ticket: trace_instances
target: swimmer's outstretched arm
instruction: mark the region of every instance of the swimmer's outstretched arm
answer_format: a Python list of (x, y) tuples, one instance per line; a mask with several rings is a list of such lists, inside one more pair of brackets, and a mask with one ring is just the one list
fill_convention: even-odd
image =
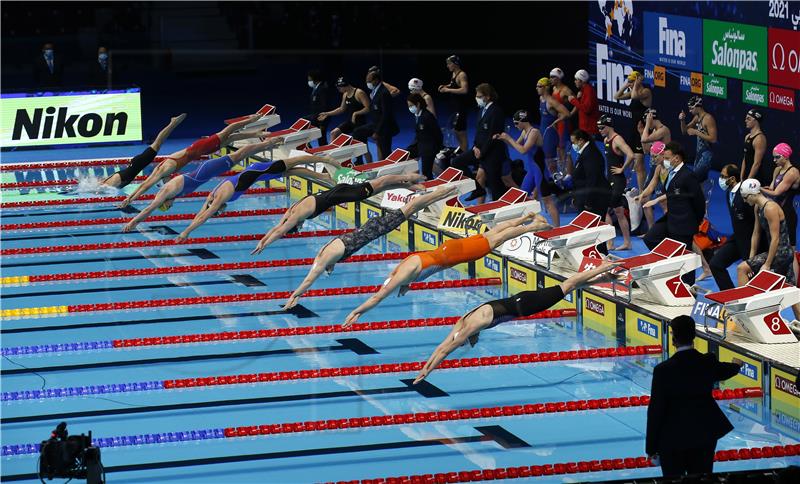
[(216, 194), (215, 192), (210, 193), (203, 207), (196, 215), (189, 226), (185, 229), (176, 237), (176, 241), (181, 242), (187, 239), (190, 233), (203, 224), (210, 218), (215, 215), (226, 201), (224, 197), (220, 196), (219, 189)]
[(164, 177), (168, 176), (176, 170), (177, 164), (175, 160), (167, 158), (158, 165), (143, 183), (138, 186), (134, 192), (127, 197), (124, 201), (119, 204), (120, 208), (124, 208), (137, 199)]
[(378, 292), (373, 295), (348, 315), (343, 326), (346, 328), (357, 321), (359, 317), (376, 306), (383, 300), (403, 286), (409, 284), (417, 277), (421, 263), (419, 257), (411, 256), (398, 265)]
[(295, 290), (285, 304), (283, 309), (289, 309), (297, 305), (300, 298), (309, 288), (325, 271), (329, 267), (339, 261), (344, 252), (344, 245), (339, 239), (335, 239), (327, 244), (319, 251), (309, 272), (300, 285)]
[(294, 227), (306, 218), (296, 206), (306, 200), (304, 198), (293, 205), (285, 212), (280, 221), (267, 232), (260, 240), (256, 247), (251, 253), (251, 255), (256, 255), (261, 253), (265, 248), (284, 236)]
[(140, 223), (146, 219), (155, 209), (159, 207), (165, 202), (175, 197), (182, 190), (182, 181), (176, 177), (165, 185), (157, 194), (153, 201), (144, 209), (140, 212), (122, 228), (122, 232), (129, 232), (135, 228)]

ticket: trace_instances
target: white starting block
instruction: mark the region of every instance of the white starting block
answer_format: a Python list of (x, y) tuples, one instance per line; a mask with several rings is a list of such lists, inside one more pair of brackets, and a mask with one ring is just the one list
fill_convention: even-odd
[(524, 216), (532, 212), (538, 214), (541, 210), (540, 203), (535, 200), (527, 200), (527, 194), (522, 190), (515, 188), (510, 188), (501, 198), (495, 201), (474, 206), (466, 207), (467, 211), (475, 215), (480, 217), (481, 221), (489, 227), (494, 227), (497, 223)]
[[(248, 129), (261, 128), (267, 129), (273, 126), (280, 124), (281, 120), (280, 116), (276, 113), (276, 107), (272, 105), (266, 104), (256, 112), (263, 117), (250, 124), (246, 125), (243, 129), (248, 130)], [(246, 115), (230, 119), (226, 119), (224, 122), (229, 125), (238, 122), (248, 119), (252, 115)]]
[[(644, 300), (657, 304), (668, 306), (690, 306), (694, 304), (695, 299), (686, 284), (681, 280), (681, 276), (689, 271), (693, 271), (701, 265), (700, 257), (686, 248), (685, 244), (665, 237), (650, 253), (614, 261), (621, 264), (614, 272), (619, 273), (625, 271), (629, 273), (625, 281), (612, 281), (612, 290), (616, 297), (618, 284), (628, 290), (628, 302), (631, 300), (631, 284), (635, 282), (644, 293)], [(584, 271), (585, 261), (581, 265), (580, 269)]]
[[(304, 149), (304, 154), (309, 154), (323, 156), (328, 156), (341, 163), (349, 161), (358, 156), (364, 155), (367, 151), (367, 145), (352, 138), (351, 136), (345, 134), (341, 134), (329, 144), (318, 147)], [(324, 165), (324, 169), (328, 171), (332, 178), (335, 176), (335, 171), (332, 166)], [(315, 166), (315, 171), (321, 171), (319, 167)]]
[[(769, 271), (761, 271), (744, 286), (727, 290), (706, 294), (705, 297), (714, 303), (722, 305), (729, 317), (733, 319), (737, 326), (755, 340), (762, 343), (794, 343), (798, 341), (784, 319), (780, 316), (780, 311), (800, 302), (800, 288), (789, 284), (785, 282), (785, 277)], [(723, 340), (727, 334), (727, 318), (723, 325)]]
[(410, 153), (405, 150), (397, 148), (384, 160), (353, 167), (353, 169), (371, 179), (386, 175), (390, 175), (412, 173), (416, 171), (418, 167), (418, 163), (416, 159), (410, 159)]
[(598, 244), (607, 242), (615, 237), (615, 231), (614, 227), (603, 222), (600, 216), (587, 211), (583, 211), (567, 225), (549, 230), (534, 233), (531, 251), (534, 252), (533, 261), (539, 260), (538, 255), (543, 255), (546, 259), (546, 269), (550, 268), (555, 255), (559, 263), (574, 271), (578, 271), (584, 257), (599, 259), (603, 257), (596, 248)]
[(264, 139), (280, 137), (284, 138), (284, 143), (274, 149), (275, 157), (280, 158), (288, 157), (290, 151), (308, 143), (321, 137), (321, 132), (319, 128), (313, 126), (310, 121), (303, 118), (300, 118), (288, 128), (269, 133)]
[(445, 205), (452, 206), (461, 206), (458, 197), (468, 194), (476, 189), (476, 184), (475, 180), (464, 176), (462, 171), (452, 167), (448, 167), (434, 179), (421, 183), (425, 188), (424, 193), (433, 191), (443, 186), (453, 186), (457, 187), (457, 192), (451, 199), (438, 201), (433, 203), (418, 213), (418, 217), (425, 219), (434, 224), (437, 224)]

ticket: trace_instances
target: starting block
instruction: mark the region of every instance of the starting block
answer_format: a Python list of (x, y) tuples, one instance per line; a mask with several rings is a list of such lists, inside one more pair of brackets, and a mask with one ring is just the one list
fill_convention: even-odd
[(410, 152), (397, 148), (384, 160), (352, 167), (353, 169), (371, 179), (386, 175), (414, 173), (417, 169), (418, 165), (417, 159), (410, 159)]
[[(614, 261), (621, 264), (614, 272), (619, 273), (625, 271), (629, 273), (625, 281), (613, 281), (612, 290), (615, 296), (617, 295), (617, 286), (620, 285), (628, 290), (628, 302), (631, 300), (631, 284), (635, 282), (644, 293), (644, 300), (657, 304), (668, 306), (690, 306), (694, 304), (695, 299), (686, 284), (681, 280), (681, 276), (689, 271), (693, 271), (701, 265), (700, 257), (686, 248), (685, 244), (665, 237), (650, 253)], [(580, 270), (584, 269), (583, 262)]]
[(539, 202), (535, 200), (527, 200), (527, 194), (522, 190), (515, 188), (510, 188), (501, 198), (495, 201), (478, 205), (467, 207), (466, 210), (475, 216), (479, 216), (482, 222), (490, 228), (500, 222), (524, 216), (532, 212), (537, 214), (542, 210)]
[[(705, 297), (714, 303), (723, 306), (729, 318), (732, 318), (736, 325), (757, 342), (764, 343), (796, 343), (798, 340), (780, 314), (780, 311), (800, 302), (800, 288), (785, 282), (785, 277), (769, 271), (761, 271), (744, 286), (727, 290), (706, 294)], [(723, 340), (727, 335), (727, 317), (723, 325)], [(707, 330), (707, 320), (703, 322)]]
[[(427, 219), (431, 223), (436, 224), (440, 217), (444, 206), (461, 206), (458, 197), (468, 194), (475, 190), (476, 186), (475, 180), (464, 176), (462, 171), (452, 167), (448, 167), (434, 179), (421, 183), (425, 188), (424, 192), (428, 192), (433, 191), (443, 186), (453, 186), (457, 187), (457, 194), (449, 200), (440, 200), (430, 205), (417, 214), (419, 218)], [(384, 197), (385, 200), (389, 192)]]
[[(243, 129), (263, 128), (267, 129), (273, 126), (280, 124), (281, 120), (280, 116), (276, 113), (276, 107), (272, 105), (266, 104), (256, 112), (263, 117), (250, 124), (246, 125)], [(246, 115), (224, 120), (224, 123), (228, 125), (248, 119), (252, 115)]]
[(615, 231), (614, 227), (603, 222), (600, 216), (587, 211), (583, 211), (567, 225), (549, 230), (537, 232), (533, 234), (531, 251), (534, 252), (533, 261), (539, 260), (538, 255), (546, 257), (546, 268), (550, 269), (555, 255), (556, 264), (564, 265), (571, 270), (575, 271), (579, 269), (584, 257), (601, 259), (603, 255), (595, 248), (598, 244), (607, 242), (615, 237)]
[[(305, 154), (324, 156), (328, 156), (341, 163), (349, 161), (358, 156), (364, 155), (367, 151), (367, 145), (352, 138), (351, 136), (345, 134), (341, 134), (329, 144), (318, 147), (304, 149)], [(332, 177), (334, 176), (334, 171), (332, 167), (324, 165)], [(316, 171), (320, 171), (318, 168)]]

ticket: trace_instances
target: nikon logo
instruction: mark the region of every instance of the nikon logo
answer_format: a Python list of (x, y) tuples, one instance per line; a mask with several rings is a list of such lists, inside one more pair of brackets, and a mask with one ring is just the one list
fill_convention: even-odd
[(29, 140), (45, 139), (76, 138), (91, 138), (99, 135), (108, 136), (119, 136), (125, 134), (128, 120), (128, 114), (124, 112), (106, 114), (104, 119), (99, 113), (87, 113), (80, 115), (70, 115), (67, 107), (56, 108), (52, 107), (34, 109), (32, 118), (27, 109), (17, 109), (13, 127), (12, 140), (22, 140), (23, 131)]
[(465, 212), (451, 212), (446, 215), (442, 225), (450, 228), (468, 230), (472, 230), (480, 232), (483, 224), (480, 219), (470, 216)]

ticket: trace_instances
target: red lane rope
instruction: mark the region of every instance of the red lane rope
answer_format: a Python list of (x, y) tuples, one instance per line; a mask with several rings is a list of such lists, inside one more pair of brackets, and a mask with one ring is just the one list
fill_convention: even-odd
[[(0, 209), (19, 208), (38, 207), (55, 206), (99, 203), (109, 203), (122, 202), (127, 197), (123, 196), (111, 196), (107, 197), (81, 198), (70, 198), (54, 200), (36, 201), (4, 202), (0, 204)], [(282, 193), (286, 191), (285, 188), (273, 188), (257, 188), (248, 190), (245, 194), (248, 195), (263, 194)], [(203, 198), (208, 196), (209, 191), (200, 191), (186, 195), (182, 198)], [(146, 201), (155, 199), (155, 194), (147, 194), (140, 197), (138, 201)]]
[[(36, 275), (29, 276), (28, 283), (91, 279), (133, 277), (170, 274), (178, 274), (200, 272), (209, 272), (289, 267), (312, 265), (315, 258), (301, 258), (299, 259), (258, 261), (235, 263), (213, 264), (185, 266), (156, 267), (137, 269), (129, 269), (105, 271)], [(400, 252), (396, 253), (356, 255), (338, 263), (370, 262), (402, 259), (414, 253), (410, 252)]]
[[(656, 467), (646, 456), (558, 463), (539, 465), (509, 467), (464, 471), (454, 471), (442, 473), (408, 475), (358, 480), (331, 482), (325, 484), (442, 484), (487, 481), (582, 473), (588, 473)], [(720, 462), (738, 460), (764, 459), (800, 455), (800, 444), (790, 444), (753, 448), (744, 448), (716, 451), (715, 461)]]
[[(338, 419), (334, 419), (276, 424), (229, 427), (224, 429), (225, 437), (229, 438), (320, 431), (353, 428), (362, 428), (419, 423), (440, 422), (540, 414), (584, 411), (630, 407), (640, 407), (649, 405), (650, 396), (643, 395), (583, 400), (536, 403), (437, 411)], [(762, 389), (755, 387), (723, 390), (714, 390), (713, 398), (723, 400), (763, 397)]]
[[(130, 164), (132, 157), (125, 158), (104, 159), (86, 160), (61, 161), (53, 162), (38, 162), (20, 163), (4, 164), (0, 165), (0, 171), (15, 171), (42, 170), (66, 168), (118, 165), (123, 165)], [(161, 162), (168, 157), (163, 156), (155, 156), (153, 163)], [(199, 159), (208, 159), (208, 156), (204, 156)]]
[[(75, 179), (65, 179), (63, 180), (47, 180), (23, 182), (16, 182), (4, 183), (0, 182), (0, 189), (9, 189), (32, 188), (45, 187), (68, 186), (79, 184), (79, 180)], [(234, 175), (238, 172), (232, 171), (227, 171), (216, 176), (221, 177), (225, 177)], [(138, 176), (132, 181), (139, 182), (146, 180), (147, 176)], [(179, 174), (173, 173), (169, 178), (173, 178)]]
[[(111, 218), (103, 218), (80, 220), (64, 220), (43, 222), (21, 223), (6, 224), (1, 227), (4, 231), (44, 229), (68, 227), (76, 227), (98, 225), (113, 225), (126, 223), (133, 219), (126, 217), (115, 217)], [(228, 218), (279, 215), (285, 213), (286, 209), (269, 209), (230, 211), (222, 212), (213, 218)], [(153, 215), (146, 220), (147, 223), (170, 221), (192, 220), (196, 214), (191, 213), (181, 214)]]
[[(169, 239), (125, 242), (118, 242), (87, 244), (41, 247), (12, 248), (0, 250), (0, 256), (28, 255), (62, 253), (140, 248), (163, 247), (181, 245), (211, 244), (241, 242), (260, 240), (264, 234), (247, 234), (235, 236), (220, 236), (189, 238), (182, 242)], [(284, 235), (284, 239), (338, 236), (352, 231), (354, 229), (337, 229), (335, 230), (309, 231)]]
[[(224, 332), (137, 338), (112, 340), (113, 348), (202, 343), (208, 342), (259, 339), (351, 332), (360, 332), (446, 326), (454, 324), (459, 320), (460, 316), (449, 317), (397, 320), (360, 323), (353, 324), (350, 328), (343, 328), (340, 324), (255, 330), (246, 330), (235, 332)], [(573, 309), (555, 309), (542, 311), (516, 320), (544, 319), (566, 317), (576, 317), (577, 311)]]
[[(419, 371), (424, 365), (425, 361), (409, 362), (349, 367), (263, 373), (164, 380), (162, 384), (164, 389), (184, 388), (282, 381), (315, 379), (345, 376), (396, 373)], [(477, 367), (558, 361), (662, 354), (661, 345), (646, 346), (620, 347), (541, 353), (519, 354), (487, 357), (444, 360), (439, 366), (439, 370), (443, 369)]]
[[(285, 299), (291, 296), (292, 291), (278, 291), (276, 292), (250, 293), (216, 296), (207, 296), (184, 298), (172, 298), (168, 299), (73, 305), (67, 306), (67, 313), (126, 310), (144, 308), (155, 308), (177, 306), (218, 304), (224, 303), (247, 302), (280, 299)], [(466, 287), (477, 287), (495, 285), (500, 285), (502, 281), (498, 278), (479, 278), (475, 279), (413, 283), (409, 286), (413, 290), (444, 289)], [(381, 285), (371, 285), (367, 286), (359, 286), (310, 290), (306, 293), (305, 297), (317, 297), (362, 294), (375, 292), (380, 289)]]

